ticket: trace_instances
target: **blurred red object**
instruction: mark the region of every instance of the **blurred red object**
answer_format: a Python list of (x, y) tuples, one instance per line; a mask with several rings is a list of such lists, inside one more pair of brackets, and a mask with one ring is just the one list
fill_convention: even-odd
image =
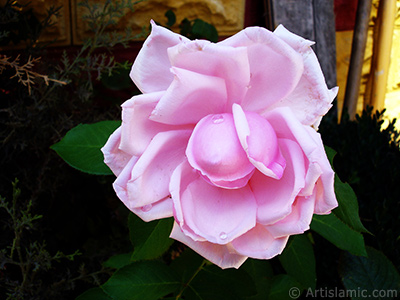
[(356, 15), (358, 0), (335, 0), (334, 3), (334, 10), (336, 18), (336, 31), (354, 30)]

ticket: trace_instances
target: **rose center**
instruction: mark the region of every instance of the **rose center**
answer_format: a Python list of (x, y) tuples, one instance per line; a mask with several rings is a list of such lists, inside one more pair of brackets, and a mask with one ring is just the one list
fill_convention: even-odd
[(239, 188), (246, 185), (254, 170), (254, 166), (249, 160), (246, 153), (240, 143), (236, 130), (232, 114), (227, 113), (223, 114), (209, 115), (198, 122), (190, 138), (186, 152), (189, 162), (193, 168), (197, 170), (211, 183), (218, 186), (226, 188)]

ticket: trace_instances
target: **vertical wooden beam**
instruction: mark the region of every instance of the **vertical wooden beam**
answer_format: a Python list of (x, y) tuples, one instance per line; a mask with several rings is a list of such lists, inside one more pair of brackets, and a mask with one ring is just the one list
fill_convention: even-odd
[[(280, 24), (284, 25), (288, 30), (305, 38), (316, 42), (313, 48), (318, 58), (328, 86), (330, 88), (336, 86), (336, 50), (335, 29), (334, 0), (269, 0), (272, 4), (273, 18), (274, 28)], [(332, 118), (337, 119), (337, 109), (335, 105), (329, 114)]]
[(329, 88), (336, 86), (337, 82), (336, 71), (336, 43), (335, 36), (336, 38), (334, 9), (334, 1), (320, 0), (313, 0), (314, 8), (314, 17), (315, 39), (316, 42), (315, 47), (317, 57), (321, 63), (321, 67), (326, 79), (327, 84)]
[(358, 99), (362, 72), (362, 68), (364, 61), (364, 56), (368, 33), (368, 28), (370, 17), (370, 13), (372, 4), (372, 0), (358, 0), (358, 5), (357, 10), (356, 21), (353, 36), (351, 55), (349, 69), (347, 79), (346, 89), (343, 107), (342, 116), (347, 113), (351, 120), (355, 118), (357, 107), (357, 101)]
[(304, 0), (300, 1), (296, 0), (272, 0), (273, 20), (274, 28), (281, 24), (290, 31), (310, 40), (315, 41), (314, 17), (313, 12), (313, 0)]

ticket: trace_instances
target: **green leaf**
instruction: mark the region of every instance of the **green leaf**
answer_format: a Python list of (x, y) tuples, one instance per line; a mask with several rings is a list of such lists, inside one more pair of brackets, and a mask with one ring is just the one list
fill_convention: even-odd
[(167, 21), (168, 20), (166, 24), (167, 27), (170, 27), (174, 25), (176, 21), (176, 17), (174, 12), (171, 10), (169, 10), (165, 13), (165, 17), (167, 17)]
[(192, 25), (190, 21), (186, 18), (184, 18), (181, 22), (179, 26), (180, 30), (180, 34), (189, 38), (192, 31)]
[(244, 298), (247, 300), (263, 300), (268, 299), (270, 291), (271, 285), (271, 279), (269, 278), (261, 277), (263, 278), (259, 278), (255, 283), (256, 283), (256, 287), (257, 293), (251, 296)]
[(200, 19), (195, 19), (193, 23), (192, 29), (192, 33), (194, 37), (199, 38), (203, 38), (208, 40), (212, 42), (218, 42), (218, 33), (215, 27), (212, 25)]
[(312, 245), (310, 241), (306, 235), (294, 235), (290, 240), (288, 244), (285, 248), (283, 252), (279, 257), (281, 263), (287, 273), (292, 276), (306, 289), (308, 288), (315, 289), (316, 283), (316, 265), (314, 253)]
[(361, 257), (352, 255), (348, 253), (343, 253), (339, 266), (339, 272), (343, 283), (352, 299), (365, 299), (369, 298), (374, 299), (393, 299), (400, 295), (400, 275), (388, 258), (381, 252), (371, 247), (367, 247), (368, 257)]
[(59, 156), (71, 166), (83, 172), (99, 175), (107, 175), (112, 174), (111, 170), (104, 164), (104, 157), (100, 150), (103, 147), (111, 133), (120, 125), (120, 121), (103, 121), (92, 124), (81, 124), (71, 129), (61, 141), (51, 146), (50, 148), (56, 151)]
[(342, 221), (351, 228), (358, 232), (369, 232), (364, 226), (361, 221), (359, 215), (359, 210), (357, 198), (353, 190), (350, 185), (341, 181), (337, 175), (335, 175), (335, 192), (337, 200), (339, 204), (337, 208), (333, 210), (333, 213)]
[(265, 299), (272, 300), (289, 300), (296, 299), (302, 294), (303, 290), (301, 286), (292, 276), (284, 274), (280, 274), (273, 277), (271, 283), (270, 290), (267, 298)]
[(264, 260), (252, 259), (250, 258), (246, 260), (246, 262), (240, 267), (247, 271), (248, 274), (254, 279), (260, 278), (263, 277), (268, 278), (273, 276), (273, 270), (268, 260)]
[(144, 261), (140, 262), (135, 262), (116, 271), (112, 276), (102, 287), (105, 292), (113, 299), (124, 300), (156, 300), (175, 291), (180, 285), (175, 273), (163, 263), (156, 261)]
[(310, 226), (312, 230), (316, 232), (332, 243), (339, 248), (350, 252), (355, 255), (366, 256), (365, 243), (362, 234), (353, 230), (345, 224), (332, 213), (328, 215), (314, 215)]
[(129, 232), (132, 244), (134, 245), (134, 250), (130, 261), (147, 260), (157, 258), (167, 251), (174, 241), (169, 238), (173, 224), (173, 218), (164, 219), (148, 222), (143, 222), (140, 218), (133, 214), (130, 214), (128, 221)]
[(256, 287), (250, 276), (243, 270), (227, 269), (223, 270), (214, 265), (210, 265), (203, 268), (193, 279), (183, 293), (184, 299), (199, 300), (242, 300), (242, 299), (256, 294)]
[(111, 257), (106, 261), (102, 264), (106, 267), (108, 267), (118, 269), (123, 267), (131, 263), (131, 261), (130, 259), (132, 255), (132, 253), (127, 253), (123, 254), (119, 254)]
[[(362, 223), (359, 216), (359, 209), (358, 204), (357, 197), (350, 185), (341, 181), (339, 177), (335, 173), (335, 192), (338, 203), (339, 204), (337, 208), (333, 210), (333, 213), (342, 221), (351, 228), (358, 232), (364, 232), (369, 233)], [(329, 147), (325, 146), (325, 150), (328, 158), (332, 167), (333, 167), (333, 159), (336, 154), (335, 150)]]
[(179, 277), (183, 284), (188, 283), (191, 278), (202, 266), (205, 259), (189, 248), (186, 248), (177, 258), (172, 261), (171, 267)]
[(324, 146), (326, 154), (327, 154), (327, 157), (333, 169), (333, 160), (335, 156), (338, 153), (335, 150), (327, 146)]
[(93, 288), (86, 291), (77, 297), (76, 300), (112, 300), (112, 298), (107, 295), (101, 288)]
[(257, 294), (246, 298), (246, 300), (263, 300), (267, 299), (269, 292), (271, 279), (273, 276), (273, 270), (269, 261), (267, 260), (258, 260), (248, 258), (241, 268), (241, 269), (245, 270), (251, 277), (253, 281), (256, 284)]

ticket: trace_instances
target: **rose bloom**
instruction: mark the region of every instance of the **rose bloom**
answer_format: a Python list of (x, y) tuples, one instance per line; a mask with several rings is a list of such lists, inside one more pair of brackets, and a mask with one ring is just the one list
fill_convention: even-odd
[(313, 43), (292, 33), (280, 26), (273, 32), (257, 27), (247, 28), (219, 43), (202, 40), (191, 41), (152, 22), (152, 30), (133, 64), (130, 76), (143, 94), (134, 97), (122, 104), (122, 125), (111, 136), (102, 149), (106, 163), (117, 177), (113, 185), (117, 195), (127, 207), (145, 221), (173, 217), (175, 221), (170, 237), (185, 244), (221, 268), (238, 267), (248, 258), (268, 259), (282, 253), (290, 235), (300, 234), (309, 229), (313, 214), (329, 214), (337, 205), (334, 189), (334, 173), (326, 156), (320, 135), (316, 131), (322, 117), (328, 111), (338, 88), (328, 89), (318, 61), (311, 47)]

